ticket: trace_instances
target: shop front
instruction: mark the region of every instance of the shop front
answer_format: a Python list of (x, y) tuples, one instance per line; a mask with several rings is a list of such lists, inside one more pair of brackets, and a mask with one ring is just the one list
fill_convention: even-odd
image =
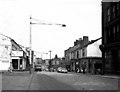
[(12, 55), (12, 62), (13, 70), (25, 70), (26, 68), (26, 64), (27, 60), (24, 54), (23, 53), (25, 52), (21, 51), (14, 51), (13, 54), (15, 55)]

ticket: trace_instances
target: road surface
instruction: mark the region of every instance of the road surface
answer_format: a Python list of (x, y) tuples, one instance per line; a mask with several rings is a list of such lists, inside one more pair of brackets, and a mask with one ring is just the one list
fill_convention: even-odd
[(35, 72), (32, 74), (27, 73), (29, 72), (20, 72), (6, 73), (2, 74), (2, 89), (5, 90), (118, 90), (118, 78), (112, 78), (97, 76), (96, 75), (82, 74), (69, 73), (65, 74), (66, 73), (49, 72), (44, 72), (44, 71), (42, 72)]

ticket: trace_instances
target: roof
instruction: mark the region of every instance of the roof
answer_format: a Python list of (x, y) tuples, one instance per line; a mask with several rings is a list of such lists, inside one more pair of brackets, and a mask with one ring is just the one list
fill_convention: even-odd
[(12, 41), (20, 48), (21, 48), (22, 51), (22, 49), (20, 45), (13, 39), (10, 37), (0, 33), (0, 35), (4, 36), (5, 37), (6, 37)]
[(80, 49), (87, 47), (89, 45), (90, 45), (99, 40), (103, 38), (101, 37), (99, 38), (98, 38), (94, 40), (89, 41), (88, 43), (82, 46), (77, 45), (77, 46), (70, 47), (66, 50), (64, 50), (69, 52), (70, 50), (70, 52)]

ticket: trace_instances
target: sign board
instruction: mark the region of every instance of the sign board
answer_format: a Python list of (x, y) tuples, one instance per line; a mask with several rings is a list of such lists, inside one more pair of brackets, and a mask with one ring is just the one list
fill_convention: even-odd
[(12, 51), (12, 56), (23, 56), (23, 51)]

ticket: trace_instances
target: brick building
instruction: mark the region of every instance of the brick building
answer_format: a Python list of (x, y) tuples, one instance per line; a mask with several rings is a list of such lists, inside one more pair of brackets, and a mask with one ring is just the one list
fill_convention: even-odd
[(120, 75), (120, 2), (116, 2), (119, 0), (111, 0), (108, 2), (104, 2), (107, 0), (103, 0), (102, 3), (102, 46), (101, 44), (100, 48), (102, 52), (103, 62), (103, 73), (117, 74), (119, 73)]

